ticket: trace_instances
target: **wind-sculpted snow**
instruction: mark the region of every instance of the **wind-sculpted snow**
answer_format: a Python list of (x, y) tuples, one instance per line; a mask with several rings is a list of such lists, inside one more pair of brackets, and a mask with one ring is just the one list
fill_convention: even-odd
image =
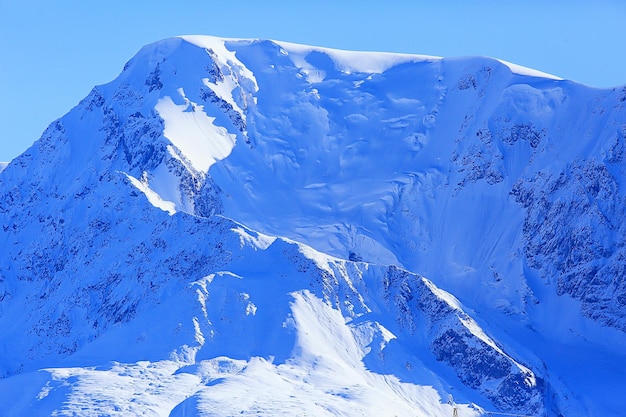
[(97, 87), (67, 115), (52, 124), (32, 147), (0, 171), (0, 415), (412, 415), (450, 415), (454, 411), (447, 398), (453, 393), (460, 416), (480, 415), (485, 409), (533, 415), (620, 415), (625, 376), (626, 328), (624, 262), (624, 142), (626, 135), (626, 89), (595, 90), (496, 60), (347, 52), (262, 40), (230, 40), (188, 35), (144, 47), (114, 82)]

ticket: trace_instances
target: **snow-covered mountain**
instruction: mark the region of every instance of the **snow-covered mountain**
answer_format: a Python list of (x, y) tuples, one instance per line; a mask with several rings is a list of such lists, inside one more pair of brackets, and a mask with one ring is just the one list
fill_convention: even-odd
[(158, 415), (169, 416), (248, 415), (443, 416), (478, 416), (486, 411), (541, 416), (618, 416), (626, 406), (626, 229), (622, 222), (626, 209), (626, 87), (600, 91), (495, 59), (437, 57), (340, 51), (265, 40), (232, 40), (187, 35), (143, 47), (114, 82), (95, 88), (77, 107), (49, 126), (39, 141), (0, 172), (0, 415)]

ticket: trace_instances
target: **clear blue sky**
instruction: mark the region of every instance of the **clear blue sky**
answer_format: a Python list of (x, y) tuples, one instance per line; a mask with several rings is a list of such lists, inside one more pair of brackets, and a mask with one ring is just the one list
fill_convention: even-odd
[(626, 84), (626, 0), (518, 0), (441, 0), (355, 1), (347, 0), (285, 1), (187, 0), (183, 2), (128, 0), (87, 1), (83, 0), (0, 0), (0, 161), (8, 161), (21, 153), (37, 139), (49, 123), (66, 113), (96, 85), (106, 83), (117, 76), (125, 63), (144, 45), (168, 37), (183, 34), (203, 34), (227, 37), (268, 38), (345, 49), (402, 52), (444, 56), (486, 55), (499, 58), (597, 87), (608, 87)]

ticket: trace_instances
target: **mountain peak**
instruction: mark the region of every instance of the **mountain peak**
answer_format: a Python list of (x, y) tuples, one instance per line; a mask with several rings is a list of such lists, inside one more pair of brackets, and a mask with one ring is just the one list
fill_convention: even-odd
[[(273, 41), (184, 36), (146, 45), (115, 80), (97, 87), (69, 113), (49, 126), (39, 141), (5, 167), (0, 176), (0, 352), (0, 398), (19, 398), (0, 402), (0, 415), (23, 415), (26, 409), (52, 414), (115, 414), (119, 410), (177, 415), (245, 414), (386, 415), (410, 413), (480, 415), (490, 411), (539, 415), (616, 415), (623, 406), (623, 371), (612, 365), (626, 360), (625, 268), (624, 189), (626, 110), (623, 90), (594, 90), (488, 58), (449, 58), (338, 50)], [(104, 379), (111, 391), (96, 389)], [(138, 402), (128, 400), (128, 391), (137, 394)], [(445, 401), (452, 392), (459, 404)]]

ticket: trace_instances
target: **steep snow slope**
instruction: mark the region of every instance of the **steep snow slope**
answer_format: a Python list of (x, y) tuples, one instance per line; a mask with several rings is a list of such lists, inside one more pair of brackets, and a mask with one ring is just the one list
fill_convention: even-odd
[(0, 172), (0, 330), (0, 409), (3, 415), (79, 415), (108, 414), (202, 415), (261, 414), (365, 415), (452, 414), (447, 395), (477, 407), (460, 406), (460, 415), (480, 415), (480, 407), (537, 415), (619, 415), (623, 400), (626, 286), (623, 276), (623, 141), (626, 134), (625, 89), (594, 90), (495, 60), (483, 58), (444, 59), (421, 56), (346, 52), (270, 41), (230, 40), (194, 36), (166, 40), (143, 48), (113, 83), (97, 87), (75, 109), (49, 127), (40, 140)]

